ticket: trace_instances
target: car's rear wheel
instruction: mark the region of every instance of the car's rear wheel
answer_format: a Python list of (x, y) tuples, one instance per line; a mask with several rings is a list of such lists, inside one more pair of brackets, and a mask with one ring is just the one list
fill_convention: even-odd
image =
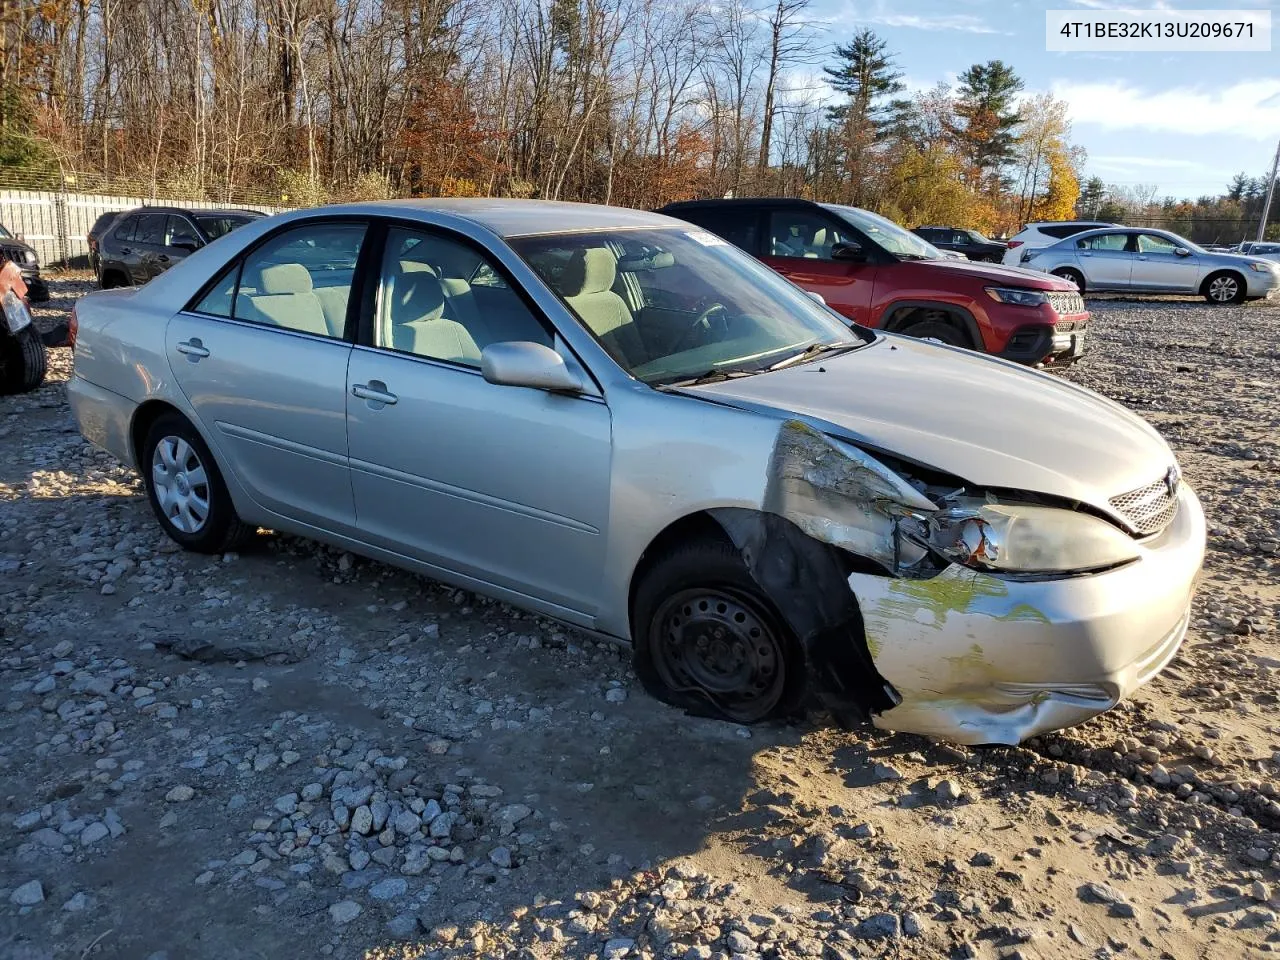
[(47, 371), (47, 356), (45, 346), (40, 335), (33, 325), (28, 325), (16, 334), (10, 334), (7, 330), (0, 333), (0, 396), (28, 392), (38, 387), (44, 381)]
[(1211, 275), (1205, 280), (1201, 292), (1209, 303), (1216, 305), (1238, 304), (1244, 301), (1247, 293), (1247, 287), (1243, 277), (1233, 272), (1223, 271)]
[(1052, 271), (1053, 275), (1071, 282), (1076, 285), (1080, 293), (1084, 294), (1085, 288), (1085, 280), (1083, 274), (1078, 270), (1071, 268), (1063, 268)]
[(634, 658), (638, 675), (651, 694), (666, 702), (737, 723), (752, 723), (785, 715), (795, 709), (803, 692), (803, 658), (792, 634), (749, 573), (739, 553), (727, 542), (701, 539), (678, 548), (656, 561), (638, 586), (633, 607)]
[(107, 270), (100, 275), (100, 288), (106, 290), (127, 286), (128, 282), (125, 276), (118, 271), (114, 270)]
[(150, 504), (163, 529), (176, 542), (188, 550), (204, 553), (221, 553), (237, 546), (253, 535), (256, 530), (240, 521), (212, 454), (194, 427), (179, 413), (166, 413), (157, 418), (147, 431), (139, 462)]

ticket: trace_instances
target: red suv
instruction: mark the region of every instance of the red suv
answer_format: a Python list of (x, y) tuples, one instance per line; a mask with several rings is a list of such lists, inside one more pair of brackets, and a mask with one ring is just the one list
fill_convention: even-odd
[(819, 295), (831, 308), (858, 324), (974, 349), (1026, 364), (1051, 364), (1075, 361), (1084, 352), (1089, 315), (1075, 285), (1056, 277), (1014, 267), (950, 259), (928, 243), (886, 219), (859, 208), (794, 199), (762, 198), (679, 202), (666, 206), (659, 212), (689, 221), (739, 246), (810, 293)]

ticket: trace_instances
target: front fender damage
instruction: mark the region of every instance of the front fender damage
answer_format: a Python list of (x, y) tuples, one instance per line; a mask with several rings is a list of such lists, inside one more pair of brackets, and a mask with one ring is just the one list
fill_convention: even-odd
[(853, 562), (871, 562), (887, 576), (900, 576), (926, 559), (926, 549), (899, 535), (899, 525), (939, 509), (926, 495), (866, 452), (828, 436), (799, 420), (788, 420), (781, 425), (769, 463), (767, 482), (761, 512), (733, 507), (711, 511), (742, 555), (752, 576), (772, 601), (803, 647), (812, 691), (841, 719), (856, 716), (864, 719), (900, 704), (901, 696), (879, 673), (867, 643), (861, 610), (847, 582)]

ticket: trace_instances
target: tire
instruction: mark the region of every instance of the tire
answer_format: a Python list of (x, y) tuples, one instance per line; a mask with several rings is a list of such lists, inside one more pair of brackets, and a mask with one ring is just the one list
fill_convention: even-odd
[(100, 288), (105, 290), (119, 288), (129, 285), (125, 277), (116, 270), (108, 270), (101, 275), (99, 280)]
[(1053, 275), (1071, 282), (1075, 284), (1082, 295), (1085, 291), (1086, 286), (1084, 277), (1079, 271), (1072, 268), (1062, 268), (1057, 270), (1051, 271)]
[(900, 332), (905, 335), (920, 339), (933, 339), (948, 345), (972, 349), (974, 347), (968, 335), (946, 321), (925, 319), (905, 326)]
[(798, 709), (804, 690), (804, 660), (798, 642), (749, 573), (738, 551), (724, 540), (694, 540), (659, 558), (647, 572), (636, 590), (632, 614), (635, 671), (652, 696), (696, 714), (746, 724), (784, 717)]
[(1247, 283), (1241, 275), (1232, 271), (1220, 271), (1207, 277), (1202, 286), (1201, 293), (1210, 304), (1217, 305), (1241, 304), (1247, 296)]
[(0, 333), (0, 395), (10, 395), (28, 392), (35, 389), (43, 383), (47, 372), (47, 358), (46, 349), (40, 335), (33, 325), (29, 325), (14, 336), (6, 330)]
[(139, 465), (148, 499), (160, 525), (171, 538), (185, 549), (200, 553), (217, 554), (236, 548), (256, 534), (256, 528), (240, 521), (214, 458), (199, 434), (186, 418), (176, 413), (164, 413), (150, 426), (140, 452)]

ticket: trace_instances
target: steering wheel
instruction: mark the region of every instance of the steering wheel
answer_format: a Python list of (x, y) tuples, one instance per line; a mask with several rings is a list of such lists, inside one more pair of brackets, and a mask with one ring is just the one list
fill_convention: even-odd
[(710, 329), (710, 318), (719, 311), (723, 316), (722, 322), (726, 332), (728, 328), (727, 319), (727, 309), (723, 303), (713, 302), (701, 311), (677, 342), (672, 350), (673, 353), (680, 352), (700, 326), (708, 330)]

